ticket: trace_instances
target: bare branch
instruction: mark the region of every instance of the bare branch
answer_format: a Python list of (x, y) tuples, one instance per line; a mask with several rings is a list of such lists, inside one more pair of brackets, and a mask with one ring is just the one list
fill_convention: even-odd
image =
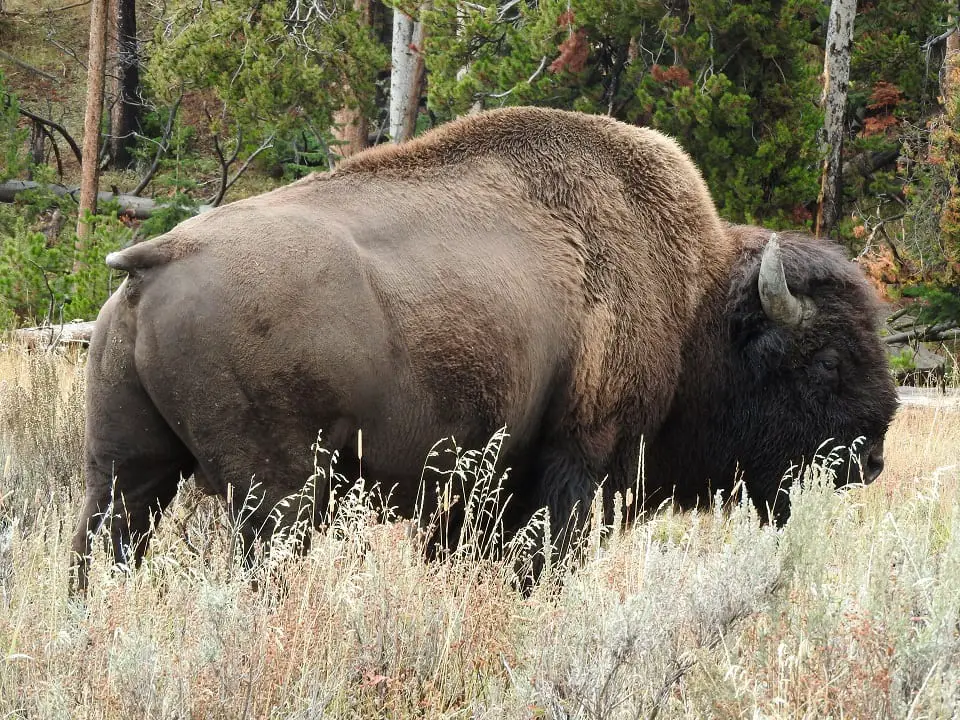
[(183, 98), (183, 92), (181, 92), (170, 111), (163, 135), (159, 144), (153, 161), (150, 167), (131, 194), (137, 197), (148, 186), (159, 168), (160, 161), (169, 148), (169, 140), (171, 136), (175, 118)]
[[(31, 260), (27, 261), (39, 270), (42, 278), (47, 289), (50, 299), (48, 311), (45, 325), (50, 326), (53, 322), (54, 312), (56, 305), (56, 296), (50, 284), (48, 276), (48, 269)], [(50, 347), (54, 344), (51, 338)]]
[(59, 147), (52, 133), (43, 124), (38, 123), (40, 130), (50, 142), (54, 153), (57, 165), (57, 173), (58, 179), (62, 181), (63, 177), (63, 165)]
[(219, 133), (213, 135), (214, 149), (220, 165), (220, 182), (218, 191), (208, 202), (214, 206), (219, 206), (223, 199), (228, 188), (229, 167), (237, 160), (242, 143), (242, 129), (238, 128), (238, 134), (234, 151), (230, 158), (226, 159), (219, 141)]
[[(34, 121), (42, 124), (58, 132), (66, 141), (71, 148), (78, 162), (82, 164), (82, 153), (78, 145), (66, 129), (61, 125), (51, 120), (42, 117), (18, 105), (18, 112), (22, 115)], [(10, 101), (10, 95), (5, 95), (5, 101), (8, 105)]]
[(85, 71), (87, 70), (87, 65), (78, 55), (74, 50), (56, 40), (52, 36), (52, 31), (47, 35), (46, 39), (49, 43), (71, 58)]
[(921, 49), (926, 51), (930, 49), (934, 46), (946, 40), (956, 31), (960, 28), (960, 23), (956, 23), (941, 34), (935, 37), (931, 38), (921, 45)]
[(58, 82), (59, 78), (26, 62), (19, 59), (0, 49), (0, 59), (3, 59), (25, 70), (49, 80), (53, 82)]
[(272, 142), (275, 136), (274, 132), (246, 159), (226, 186), (225, 191), (229, 190), (238, 179), (247, 169), (253, 160), (262, 152), (272, 147), (273, 146)]

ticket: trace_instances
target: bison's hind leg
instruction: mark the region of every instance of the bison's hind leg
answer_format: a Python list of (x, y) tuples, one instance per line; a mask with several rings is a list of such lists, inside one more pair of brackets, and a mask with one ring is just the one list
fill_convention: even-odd
[[(86, 593), (92, 537), (104, 528), (109, 532), (115, 563), (127, 567), (138, 567), (147, 549), (151, 532), (177, 491), (182, 473), (188, 476), (196, 465), (194, 457), (165, 421), (140, 384), (134, 372), (109, 375), (102, 373), (102, 364), (88, 368), (84, 474), (85, 480), (85, 499), (78, 520), (71, 548), (71, 592)], [(88, 363), (97, 363), (100, 358), (93, 347)]]
[(129, 459), (117, 463), (116, 475), (88, 466), (86, 494), (72, 542), (71, 592), (85, 592), (93, 537), (103, 529), (109, 534), (115, 564), (126, 568), (139, 567), (146, 552), (152, 531), (158, 522), (163, 511), (175, 496), (181, 475), (190, 465), (173, 460), (137, 461)]

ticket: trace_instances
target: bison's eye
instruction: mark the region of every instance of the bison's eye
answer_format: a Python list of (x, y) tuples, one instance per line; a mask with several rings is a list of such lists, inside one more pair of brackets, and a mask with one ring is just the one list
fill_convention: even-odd
[(835, 356), (831, 355), (819, 358), (818, 359), (818, 364), (823, 370), (830, 371), (836, 370), (839, 365), (839, 359)]
[(840, 361), (838, 353), (832, 349), (828, 348), (820, 351), (815, 355), (812, 365), (812, 372), (814, 381), (821, 386), (833, 390), (839, 386), (839, 373)]

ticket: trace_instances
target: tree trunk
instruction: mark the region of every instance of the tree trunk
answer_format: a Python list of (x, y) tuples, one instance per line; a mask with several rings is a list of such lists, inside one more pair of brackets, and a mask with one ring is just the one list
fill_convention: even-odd
[[(95, 212), (98, 186), (98, 167), (100, 130), (103, 106), (106, 38), (107, 0), (92, 0), (91, 6), (87, 89), (82, 158), (81, 185), (79, 203), (79, 216), (76, 247), (78, 254), (82, 252), (89, 232), (89, 227), (84, 221), (84, 211)], [(78, 269), (80, 260), (76, 260), (74, 270)]]
[(368, 143), (368, 121), (359, 108), (344, 107), (334, 112), (333, 119), (335, 124), (332, 130), (334, 138), (338, 143), (336, 151), (341, 159), (349, 157), (365, 149)]
[[(960, 30), (955, 29), (946, 40), (943, 74), (943, 81), (941, 87), (944, 111), (940, 123), (943, 129), (939, 143), (945, 156), (955, 154), (951, 150), (960, 139)], [(957, 162), (955, 157), (948, 161), (947, 167), (952, 167), (947, 197), (940, 215), (940, 243), (944, 253), (944, 259), (960, 264), (960, 182), (957, 171)], [(957, 15), (955, 11), (949, 17), (949, 22), (955, 26), (957, 21)]]
[(856, 0), (832, 0), (828, 26), (825, 57), (823, 103), (825, 111), (824, 132), (824, 161), (816, 229), (816, 235), (829, 234), (838, 217), (841, 192), (841, 160), (854, 22), (856, 11)]
[[(341, 158), (346, 158), (363, 150), (368, 144), (368, 126), (367, 119), (359, 108), (345, 106), (333, 114), (334, 123), (333, 134), (338, 143), (337, 152)], [(369, 26), (371, 19), (371, 0), (354, 0), (353, 8), (361, 14), (361, 23), (365, 26)]]
[[(944, 106), (950, 108), (952, 103), (960, 94), (960, 31), (955, 29), (947, 38), (945, 45), (944, 72), (941, 90)], [(948, 22), (952, 24), (957, 22), (957, 15), (949, 15)]]
[(401, 143), (413, 137), (419, 104), (421, 86), (424, 74), (424, 63), (422, 49), (424, 36), (422, 23), (415, 20), (398, 9), (393, 10), (392, 66), (389, 117), (389, 130), (392, 142)]
[(136, 17), (136, 0), (113, 0), (116, 4), (115, 48), (116, 68), (115, 91), (115, 102), (112, 109), (112, 125), (111, 148), (112, 163), (115, 168), (124, 169), (130, 166), (132, 159), (130, 151), (139, 128), (140, 112), (140, 92), (139, 59)]
[[(477, 114), (484, 109), (484, 105), (483, 96), (479, 96), (474, 102), (466, 113), (467, 116)], [(469, 62), (465, 65), (460, 67), (456, 74), (456, 79), (459, 83), (470, 71), (471, 67)], [(464, 30), (463, 27), (464, 23), (462, 19), (458, 19), (457, 26), (457, 34), (458, 38), (462, 38)], [(468, 11), (460, 4), (458, 4), (458, 17), (465, 17)], [(461, 117), (461, 114), (456, 117)]]

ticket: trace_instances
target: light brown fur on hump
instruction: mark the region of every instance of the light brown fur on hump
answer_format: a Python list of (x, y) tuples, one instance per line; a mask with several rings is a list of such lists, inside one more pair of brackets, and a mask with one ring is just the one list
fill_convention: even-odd
[(374, 177), (413, 181), (440, 176), (451, 167), (472, 166), (495, 178), (498, 168), (512, 177), (503, 187), (523, 187), (529, 200), (546, 207), (583, 234), (584, 302), (581, 316), (572, 319), (579, 328), (579, 347), (573, 370), (572, 398), (577, 408), (572, 420), (601, 454), (615, 441), (609, 426), (616, 416), (622, 424), (625, 412), (641, 429), (657, 425), (672, 397), (681, 338), (706, 290), (725, 278), (736, 251), (722, 227), (706, 185), (692, 161), (673, 140), (651, 129), (630, 126), (605, 117), (537, 108), (509, 108), (480, 114), (452, 122), (406, 144), (375, 147), (347, 161), (329, 179)]

